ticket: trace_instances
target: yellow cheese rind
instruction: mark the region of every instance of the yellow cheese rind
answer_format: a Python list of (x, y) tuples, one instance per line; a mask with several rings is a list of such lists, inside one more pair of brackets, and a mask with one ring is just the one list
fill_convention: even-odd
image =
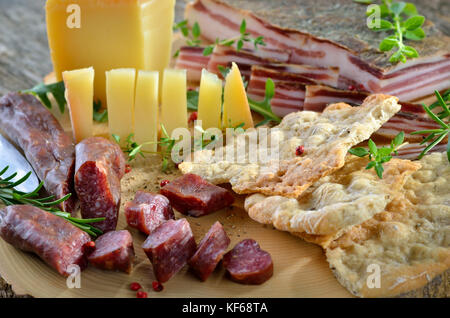
[(119, 136), (121, 140), (121, 146), (125, 146), (127, 137), (134, 132), (134, 107), (135, 89), (136, 69), (117, 69), (106, 72), (107, 101), (108, 105), (108, 117), (109, 131), (110, 135), (114, 134)]
[(187, 117), (187, 98), (186, 94), (187, 90), (186, 77), (186, 70), (182, 70), (166, 69), (164, 72), (162, 92), (161, 117), (161, 123), (165, 128), (170, 137), (175, 128), (188, 128)]
[(135, 141), (139, 144), (143, 145), (142, 150), (150, 152), (157, 152), (158, 125), (157, 127), (158, 119), (159, 101), (159, 73), (156, 71), (139, 71), (137, 77), (135, 98), (134, 133)]
[(94, 85), (94, 69), (91, 67), (83, 69), (63, 72), (62, 74), (65, 86), (65, 95), (70, 113), (71, 120), (74, 139), (76, 143), (78, 143), (87, 138), (93, 136), (93, 107)]
[[(171, 55), (172, 31), (175, 0), (46, 0), (46, 17), (48, 38), (51, 55), (57, 80), (61, 80), (63, 71), (83, 68), (93, 66), (97, 74), (95, 78), (95, 99), (101, 100), (102, 104), (106, 106), (105, 72), (112, 69), (125, 68), (132, 68), (146, 70), (157, 70), (161, 71), (169, 65)], [(67, 10), (69, 5), (80, 6), (80, 28), (70, 28), (67, 23), (73, 13)]]
[(236, 64), (233, 62), (231, 70), (227, 76), (224, 91), (223, 120), (223, 128), (233, 128), (242, 124), (244, 124), (243, 128), (246, 129), (254, 127), (253, 121), (243, 81), (239, 70)]
[(199, 121), (202, 120), (202, 128), (206, 130), (210, 128), (217, 128), (221, 129), (222, 95), (222, 82), (216, 74), (211, 73), (204, 69), (203, 68), (199, 91), (198, 118)]

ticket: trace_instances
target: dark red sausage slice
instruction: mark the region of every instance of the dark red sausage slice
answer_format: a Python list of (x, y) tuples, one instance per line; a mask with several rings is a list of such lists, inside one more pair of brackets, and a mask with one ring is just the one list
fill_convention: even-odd
[(63, 203), (62, 209), (67, 212), (74, 212), (76, 209), (76, 198), (73, 186), (73, 181), (75, 157), (75, 150), (74, 145), (70, 136), (66, 134), (60, 124), (47, 108), (45, 108), (37, 98), (29, 94), (10, 93), (0, 98), (0, 127), (5, 134), (24, 151), (25, 156), (32, 166), (40, 180), (44, 182), (44, 186), (48, 193), (59, 199), (72, 192), (71, 198)]
[(196, 252), (188, 262), (188, 263), (193, 271), (202, 281), (206, 281), (222, 258), (230, 243), (230, 240), (220, 222), (216, 222), (210, 229), (200, 243)]
[(34, 253), (56, 270), (62, 275), (67, 276), (70, 274), (69, 265), (78, 265), (82, 271), (87, 265), (87, 258), (88, 246), (92, 239), (88, 234), (61, 218), (38, 208), (32, 206), (20, 205), (10, 206), (0, 210), (0, 236), (8, 243), (24, 251)]
[(99, 237), (95, 242), (96, 248), (94, 252), (88, 257), (89, 263), (99, 268), (109, 270), (117, 270), (129, 273), (131, 272), (135, 255), (134, 250), (132, 236), (127, 230), (122, 230), (120, 231), (111, 231)]
[(106, 221), (92, 224), (104, 232), (113, 231), (116, 229), (120, 205), (121, 193), (120, 179), (125, 175), (125, 159), (122, 151), (118, 145), (105, 138), (97, 137), (92, 137), (82, 141), (76, 147), (75, 189), (81, 205), (81, 213), (83, 218), (93, 218), (106, 217)]
[(171, 219), (175, 219), (174, 213), (169, 201), (165, 196), (158, 194), (154, 194), (144, 191), (138, 191), (133, 201), (131, 202), (127, 202), (125, 206), (125, 214), (128, 226), (135, 228), (148, 235), (164, 222)]
[(231, 205), (234, 201), (234, 196), (227, 190), (212, 184), (208, 182), (199, 176), (194, 174), (186, 174), (161, 188), (161, 194), (165, 195), (170, 201), (173, 207), (180, 212), (184, 214), (188, 214), (195, 217), (206, 215)]
[(192, 256), (196, 250), (196, 243), (188, 221), (184, 218), (176, 221), (170, 220), (162, 224), (153, 232), (149, 236), (142, 246), (146, 254), (152, 263), (155, 276), (158, 281), (162, 283), (166, 282), (180, 270)]
[(273, 274), (273, 264), (272, 259), (269, 253), (260, 249), (259, 243), (251, 239), (246, 239), (237, 244), (231, 251), (224, 255), (223, 260), (223, 265), (227, 271), (227, 273), (231, 280), (243, 284), (261, 284), (268, 280)]

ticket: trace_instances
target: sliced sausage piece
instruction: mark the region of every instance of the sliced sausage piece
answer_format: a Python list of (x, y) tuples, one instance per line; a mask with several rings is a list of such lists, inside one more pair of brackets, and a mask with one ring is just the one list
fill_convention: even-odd
[(37, 255), (49, 265), (55, 269), (62, 275), (66, 276), (70, 275), (69, 265), (78, 265), (82, 271), (87, 265), (87, 255), (90, 251), (89, 244), (92, 242), (90, 236), (86, 233), (63, 219), (33, 206), (21, 205), (9, 206), (0, 210), (0, 236), (7, 242), (15, 247), (27, 252), (31, 252)]
[(129, 273), (131, 272), (135, 255), (132, 237), (129, 231), (125, 230), (119, 231), (112, 231), (102, 235), (95, 241), (96, 247), (94, 252), (88, 257), (89, 263), (98, 268), (109, 270), (117, 270)]
[(166, 282), (179, 271), (183, 267), (196, 251), (196, 243), (188, 221), (184, 218), (176, 221), (170, 220), (162, 224), (153, 232), (149, 236), (142, 246), (146, 254), (151, 261), (156, 279), (162, 283)]
[(250, 239), (246, 239), (237, 244), (231, 251), (224, 255), (223, 260), (223, 265), (227, 271), (227, 273), (231, 280), (243, 284), (261, 284), (268, 280), (273, 274), (273, 264), (272, 259), (269, 253), (260, 249), (259, 244), (254, 240)]
[(120, 181), (125, 173), (125, 159), (122, 151), (118, 145), (107, 139), (100, 137), (92, 137), (84, 140), (76, 146), (75, 188), (75, 189), (81, 205), (81, 213), (83, 218), (93, 218), (106, 217), (105, 221), (93, 224), (96, 227), (104, 232), (113, 231), (116, 229), (121, 197), (121, 188)]
[(195, 217), (206, 215), (229, 206), (234, 203), (234, 196), (227, 190), (208, 182), (199, 176), (194, 174), (187, 174), (163, 186), (160, 191), (164, 195), (168, 198), (175, 209), (184, 214), (188, 214)]
[(175, 219), (174, 213), (169, 201), (165, 196), (158, 194), (154, 194), (144, 191), (138, 191), (133, 201), (125, 203), (125, 214), (128, 225), (148, 235), (163, 223), (171, 219)]
[(75, 148), (71, 137), (66, 134), (58, 121), (44, 105), (35, 97), (29, 94), (10, 93), (0, 98), (0, 126), (4, 134), (8, 136), (15, 144), (21, 148), (40, 180), (44, 182), (44, 186), (48, 193), (59, 199), (72, 192), (72, 196), (62, 204), (61, 209), (67, 212), (74, 212), (76, 209), (76, 198), (73, 186), (73, 181), (75, 158)]
[(220, 222), (216, 222), (211, 228), (199, 244), (199, 246), (196, 252), (188, 262), (188, 263), (193, 271), (202, 281), (206, 281), (217, 266), (224, 254), (230, 243), (230, 240)]

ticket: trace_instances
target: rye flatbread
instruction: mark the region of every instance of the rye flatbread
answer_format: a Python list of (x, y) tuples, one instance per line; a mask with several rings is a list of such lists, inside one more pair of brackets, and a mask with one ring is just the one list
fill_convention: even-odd
[[(327, 258), (331, 268), (338, 279), (347, 289), (355, 295), (365, 297), (382, 297), (393, 296), (420, 288), (428, 283), (436, 276), (450, 268), (450, 182), (450, 166), (445, 153), (434, 153), (425, 157), (420, 161), (422, 168), (406, 179), (403, 193), (390, 203), (384, 212), (378, 214), (373, 218), (359, 225), (355, 226), (345, 234), (331, 243), (326, 252)], [(376, 285), (376, 273), (378, 267), (380, 276), (379, 285)]]
[(346, 231), (352, 226), (359, 224), (371, 218), (376, 214), (382, 212), (393, 198), (397, 196), (407, 177), (420, 168), (420, 164), (412, 162), (408, 160), (394, 159), (384, 164), (385, 169), (382, 180), (378, 177), (373, 169), (367, 170), (368, 159), (348, 155), (345, 166), (332, 174), (317, 181), (297, 199), (278, 196), (266, 196), (259, 194), (255, 194), (248, 197), (245, 202), (245, 208), (252, 219), (264, 224), (271, 224), (277, 229), (290, 232), (325, 247), (332, 239)]
[[(287, 115), (277, 127), (271, 128), (267, 140), (259, 138), (257, 150), (251, 152), (241, 148), (236, 148), (238, 144), (237, 137), (223, 148), (200, 151), (194, 154), (195, 161), (182, 162), (179, 167), (183, 173), (194, 173), (215, 184), (226, 183), (231, 183), (233, 190), (239, 194), (258, 193), (296, 198), (304, 192), (312, 183), (342, 167), (348, 150), (355, 145), (367, 139), (395, 114), (401, 109), (396, 97), (380, 94), (375, 94), (366, 98), (360, 107), (353, 107), (342, 103), (330, 105), (321, 113), (302, 111)], [(244, 159), (239, 162), (226, 160), (225, 158), (216, 159), (216, 151), (225, 153), (234, 152), (240, 153)], [(276, 152), (274, 148), (278, 149), (278, 158), (264, 162), (253, 162), (249, 159), (254, 155), (261, 159), (262, 154)], [(304, 152), (299, 156), (296, 150), (300, 146), (304, 146)], [(249, 137), (250, 133), (244, 132)]]

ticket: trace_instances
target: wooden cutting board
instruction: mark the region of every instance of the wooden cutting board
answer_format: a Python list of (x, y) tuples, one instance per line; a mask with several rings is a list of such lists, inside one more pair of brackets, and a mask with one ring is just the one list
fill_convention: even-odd
[[(12, 285), (14, 292), (19, 295), (31, 295), (35, 297), (135, 297), (135, 292), (129, 291), (129, 283), (138, 281), (149, 294), (149, 297), (345, 297), (351, 297), (350, 293), (338, 283), (329, 269), (325, 257), (321, 248), (285, 233), (251, 220), (242, 208), (244, 197), (238, 197), (234, 207), (199, 219), (187, 217), (198, 242), (216, 220), (222, 222), (231, 240), (230, 248), (245, 238), (253, 238), (272, 255), (274, 263), (274, 276), (265, 284), (258, 286), (247, 286), (234, 283), (225, 278), (223, 269), (219, 269), (205, 282), (201, 282), (185, 268), (168, 282), (161, 293), (152, 292), (151, 284), (155, 280), (150, 263), (140, 247), (146, 236), (127, 227), (123, 213), (123, 204), (133, 198), (136, 191), (142, 189), (155, 192), (159, 191), (159, 182), (164, 179), (175, 179), (180, 173), (175, 170), (168, 174), (160, 173), (160, 159), (156, 157), (138, 158), (132, 165), (132, 171), (122, 179), (123, 196), (118, 229), (129, 229), (133, 236), (137, 256), (134, 270), (131, 275), (115, 272), (103, 271), (90, 267), (81, 274), (81, 289), (68, 289), (65, 279), (35, 256), (23, 252), (0, 240), (0, 276)], [(30, 4), (25, 0), (16, 0), (8, 13), (12, 14), (2, 21), (11, 22), (11, 26), (18, 25), (37, 33), (27, 35), (27, 40), (17, 41), (17, 34), (28, 34), (27, 32), (14, 33), (10, 32), (1, 38), (10, 39), (0, 43), (0, 55), (7, 51), (7, 67), (0, 70), (9, 75), (13, 74), (14, 81), (0, 84), (0, 91), (23, 89), (39, 81), (39, 76), (43, 76), (49, 64), (46, 43), (34, 42), (45, 34), (45, 29), (42, 25), (42, 12), (43, 0), (33, 2), (29, 10), (25, 10), (26, 19), (22, 17), (23, 11), (19, 8)], [(424, 296), (449, 297), (450, 276), (448, 272), (437, 278), (423, 289), (412, 292), (405, 296), (419, 297)], [(71, 130), (67, 115), (61, 116), (55, 108), (55, 114), (61, 121), (66, 130)], [(26, 48), (33, 47), (28, 56), (12, 59)], [(105, 134), (105, 125), (96, 125), (96, 134)], [(183, 0), (177, 2), (178, 21), (182, 13)], [(24, 23), (13, 23), (15, 18), (31, 23), (28, 29)], [(6, 50), (6, 46), (14, 51)], [(33, 55), (40, 51), (39, 56)], [(177, 213), (177, 217), (183, 217)]]

